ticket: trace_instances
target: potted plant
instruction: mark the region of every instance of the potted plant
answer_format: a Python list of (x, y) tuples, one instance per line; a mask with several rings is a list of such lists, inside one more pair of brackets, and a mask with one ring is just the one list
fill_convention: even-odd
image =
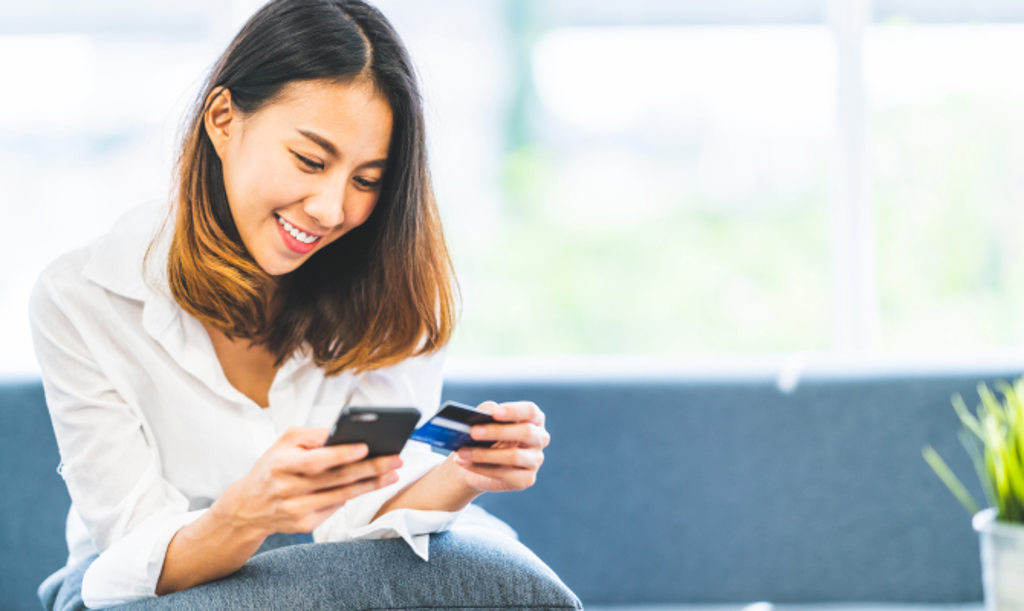
[(1003, 383), (998, 388), (1003, 396), (1001, 401), (984, 383), (978, 386), (980, 401), (976, 414), (971, 414), (960, 395), (953, 396), (953, 406), (963, 426), (958, 437), (972, 460), (990, 506), (983, 510), (935, 450), (929, 446), (923, 449), (924, 458), (973, 518), (972, 523), (980, 538), (985, 605), (987, 610), (1024, 610), (1024, 377), (1011, 385)]

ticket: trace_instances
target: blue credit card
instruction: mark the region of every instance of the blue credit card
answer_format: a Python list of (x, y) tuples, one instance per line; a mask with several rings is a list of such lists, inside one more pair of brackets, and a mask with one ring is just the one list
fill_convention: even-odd
[(450, 401), (444, 403), (440, 410), (425, 423), (413, 432), (410, 439), (422, 442), (443, 450), (454, 451), (462, 447), (490, 447), (495, 442), (475, 440), (470, 436), (470, 428), (474, 425), (498, 422), (487, 413), (463, 404)]

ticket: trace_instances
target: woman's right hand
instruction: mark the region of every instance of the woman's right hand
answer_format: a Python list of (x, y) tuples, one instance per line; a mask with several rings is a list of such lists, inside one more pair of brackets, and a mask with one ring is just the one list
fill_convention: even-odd
[(322, 428), (289, 428), (256, 462), (247, 475), (233, 483), (211, 507), (211, 511), (217, 513), (234, 527), (264, 536), (274, 533), (311, 532), (350, 499), (398, 481), (396, 470), (402, 464), (398, 454), (363, 460), (369, 450), (363, 443), (324, 446), (329, 430)]

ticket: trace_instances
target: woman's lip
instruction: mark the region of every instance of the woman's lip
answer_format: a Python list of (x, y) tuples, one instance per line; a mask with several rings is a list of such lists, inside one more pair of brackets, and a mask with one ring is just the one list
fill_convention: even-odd
[(274, 222), (286, 246), (292, 251), (301, 254), (305, 254), (310, 252), (313, 250), (320, 244), (321, 239), (309, 244), (301, 242), (294, 238), (279, 222)]
[(278, 214), (274, 214), (277, 218), (289, 223), (293, 227), (300, 231), (305, 233), (309, 236), (321, 238), (323, 237), (323, 234), (319, 234), (309, 231)]

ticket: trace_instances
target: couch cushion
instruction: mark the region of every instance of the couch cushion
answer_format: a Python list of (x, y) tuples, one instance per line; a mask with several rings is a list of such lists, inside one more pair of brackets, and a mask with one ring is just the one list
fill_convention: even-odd
[(55, 471), (60, 461), (41, 385), (38, 380), (0, 382), (0, 470), (0, 526), (0, 598), (5, 609), (38, 609), (39, 603), (34, 591), (44, 578), (64, 564), (68, 555), (64, 535), (66, 514), (70, 503), (63, 481)]
[(932, 443), (982, 502), (981, 490), (956, 435), (959, 425), (949, 401), (958, 392), (974, 404), (979, 374), (917, 374), (906, 376), (823, 376), (806, 378), (791, 392), (782, 391), (771, 376), (738, 376), (733, 379), (542, 381), (447, 381), (444, 398), (475, 404), (483, 400), (534, 400), (545, 409), (553, 439), (536, 486), (521, 493), (485, 495), (479, 503), (519, 530), (522, 541), (548, 563), (586, 604), (757, 601), (789, 602), (856, 601), (959, 602), (981, 600), (978, 544), (968, 516), (922, 459), (921, 447)]

